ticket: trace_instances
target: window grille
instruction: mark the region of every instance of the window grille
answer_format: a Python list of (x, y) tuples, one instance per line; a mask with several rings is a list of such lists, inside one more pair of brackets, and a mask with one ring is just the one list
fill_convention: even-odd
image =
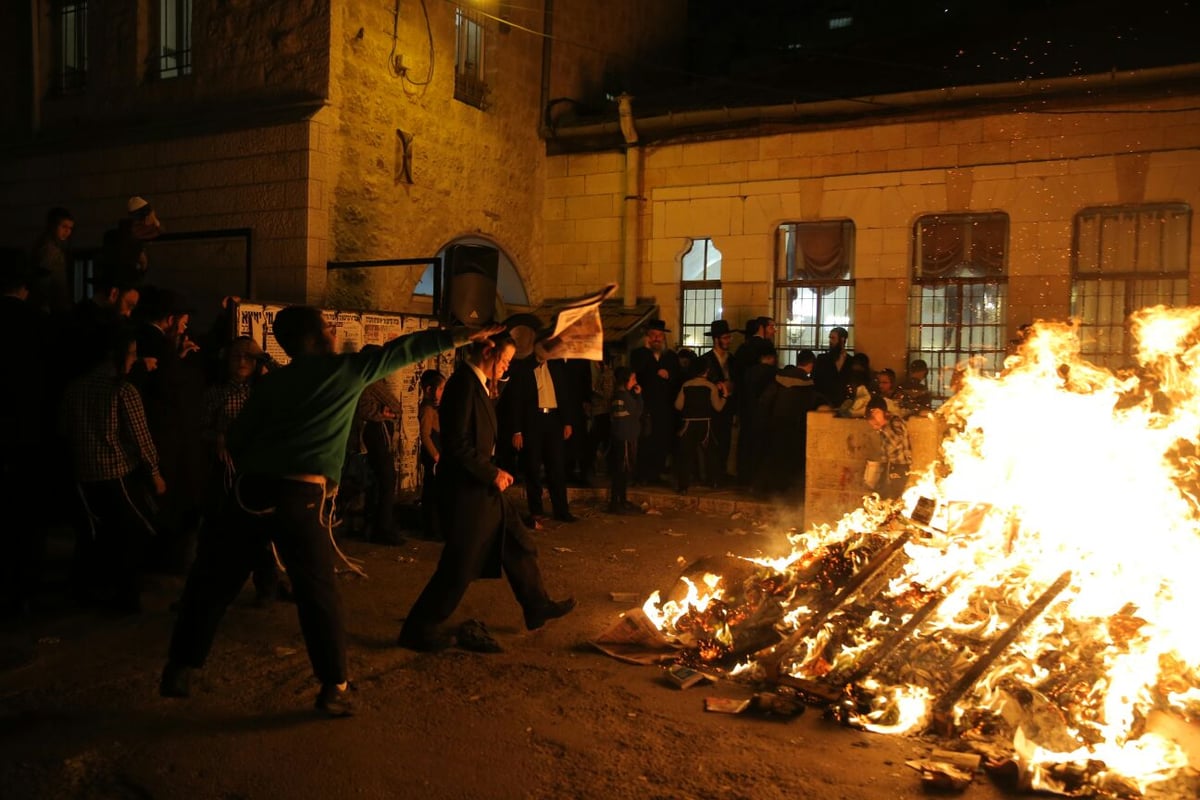
[(680, 345), (700, 352), (711, 348), (711, 340), (707, 335), (711, 322), (722, 317), (721, 261), (722, 255), (709, 238), (693, 240), (691, 247), (682, 257), (682, 270), (680, 312)]
[(487, 85), (484, 79), (484, 18), (481, 13), (473, 9), (456, 8), (455, 15), (456, 38), (454, 98), (477, 108), (483, 109), (488, 91)]
[(1001, 368), (1007, 349), (1006, 331), (1008, 216), (1002, 213), (925, 216), (919, 219), (914, 228), (914, 266), (910, 299), (908, 359), (924, 359), (930, 368), (928, 385), (937, 400), (950, 396), (954, 370), (973, 359), (975, 368), (994, 373)]
[(57, 84), (56, 88), (59, 93), (68, 93), (82, 90), (86, 83), (88, 53), (87, 40), (87, 0), (80, 0), (76, 2), (61, 2), (57, 7), (58, 37), (58, 61), (56, 73)]
[(159, 77), (166, 79), (181, 77), (191, 73), (192, 0), (160, 0), (159, 27)]
[(794, 364), (797, 351), (804, 349), (820, 352), (827, 349), (830, 329), (845, 326), (851, 333), (851, 341), (846, 345), (852, 349), (854, 300), (854, 281), (852, 273), (855, 226), (849, 219), (806, 223), (786, 223), (777, 228), (775, 281), (774, 289), (779, 364)]
[(1114, 369), (1131, 366), (1133, 345), (1128, 324), (1129, 315), (1139, 309), (1154, 305), (1182, 306), (1188, 304), (1188, 255), (1191, 212), (1186, 204), (1151, 205), (1084, 209), (1075, 215), (1073, 235), (1071, 313), (1080, 323), (1081, 353), (1093, 363)]

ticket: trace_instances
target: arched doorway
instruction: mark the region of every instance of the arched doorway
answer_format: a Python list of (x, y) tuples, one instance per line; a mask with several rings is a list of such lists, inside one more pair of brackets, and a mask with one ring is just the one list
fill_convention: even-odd
[[(439, 258), (444, 258), (448, 247), (459, 244), (476, 245), (496, 250), (498, 254), (497, 293), (497, 318), (504, 319), (513, 309), (529, 307), (528, 293), (518, 272), (508, 255), (492, 241), (481, 237), (461, 237), (447, 243), (437, 254)], [(428, 297), (432, 300), (434, 277), (434, 269), (431, 264), (424, 271), (413, 292), (413, 297)]]

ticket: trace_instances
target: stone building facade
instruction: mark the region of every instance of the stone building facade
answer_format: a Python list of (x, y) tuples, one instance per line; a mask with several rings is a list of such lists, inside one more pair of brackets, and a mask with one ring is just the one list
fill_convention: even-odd
[[(86, 252), (121, 217), (132, 194), (149, 198), (166, 226), (166, 237), (150, 246), (151, 280), (180, 288), (204, 302), (224, 294), (249, 294), (257, 299), (411, 311), (429, 309), (429, 299), (414, 297), (420, 266), (328, 273), (327, 262), (424, 258), (465, 235), (491, 243), (504, 253), (531, 300), (545, 296), (541, 212), (546, 162), (542, 138), (547, 98), (588, 98), (603, 92), (606, 77), (651, 50), (661, 59), (679, 53), (683, 0), (594, 4), (467, 2), (369, 2), (362, 0), (229, 0), (220, 3), (137, 0), (97, 3), (39, 0), (0, 9), (0, 39), (10, 63), (0, 82), (13, 111), (0, 122), (0, 206), (6, 245), (29, 246), (48, 207), (67, 206), (78, 219), (72, 245)], [(187, 32), (172, 14), (189, 9)]]
[[(1166, 297), (1176, 304), (1200, 304), (1200, 94), (1195, 89), (1200, 70), (1196, 65), (1134, 74), (1074, 78), (1034, 85), (981, 87), (870, 98), (869, 113), (846, 102), (638, 117), (633, 103), (637, 145), (614, 124), (563, 132), (547, 165), (543, 210), (547, 294), (566, 296), (608, 281), (631, 282), (624, 293), (656, 299), (677, 343), (709, 347), (699, 328), (683, 329), (688, 317), (688, 261), (701, 245), (719, 252), (720, 313), (738, 329), (753, 315), (773, 315), (781, 325), (776, 343), (797, 347), (825, 348), (830, 325), (850, 327), (853, 347), (870, 355), (874, 367), (902, 370), (912, 356), (930, 358), (944, 389), (955, 360), (984, 353), (996, 364), (1023, 322), (1090, 315), (1102, 358), (1119, 362), (1125, 304)], [(806, 275), (787, 273), (800, 235), (841, 232), (850, 301), (820, 321), (794, 301)], [(939, 281), (929, 238), (941, 223), (971, 229), (989, 254), (961, 253)], [(981, 272), (990, 288), (971, 299)], [(626, 197), (636, 197), (636, 215), (627, 217)], [(1118, 253), (1153, 244), (1157, 252)], [(627, 186), (629, 163), (638, 170)]]

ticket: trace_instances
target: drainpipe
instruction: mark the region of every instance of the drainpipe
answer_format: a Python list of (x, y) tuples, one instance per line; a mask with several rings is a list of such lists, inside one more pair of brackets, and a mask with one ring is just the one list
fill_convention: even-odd
[(622, 246), (623, 304), (626, 309), (635, 306), (639, 285), (639, 244), (638, 229), (639, 201), (641, 194), (641, 150), (638, 144), (638, 137), (631, 105), (632, 97), (623, 93), (618, 99), (620, 129), (625, 142), (624, 197), (623, 216), (621, 232)]
[(31, 132), (35, 136), (40, 131), (41, 123), (41, 77), (39, 20), (40, 16), (39, 9), (40, 4), (39, 0), (30, 0), (31, 24), (31, 72), (30, 76), (31, 98), (30, 118)]

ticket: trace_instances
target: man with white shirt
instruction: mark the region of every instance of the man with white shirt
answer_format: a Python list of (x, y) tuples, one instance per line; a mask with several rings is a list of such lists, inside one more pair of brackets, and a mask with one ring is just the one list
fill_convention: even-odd
[(535, 521), (544, 516), (542, 467), (555, 519), (572, 523), (578, 519), (570, 513), (567, 497), (565, 443), (579, 427), (579, 411), (566, 360), (553, 357), (553, 346), (540, 342), (535, 345), (531, 355), (513, 362), (507, 392), (513, 393), (509, 408), (513, 447), (521, 458), (526, 480), (526, 496), (530, 514)]

